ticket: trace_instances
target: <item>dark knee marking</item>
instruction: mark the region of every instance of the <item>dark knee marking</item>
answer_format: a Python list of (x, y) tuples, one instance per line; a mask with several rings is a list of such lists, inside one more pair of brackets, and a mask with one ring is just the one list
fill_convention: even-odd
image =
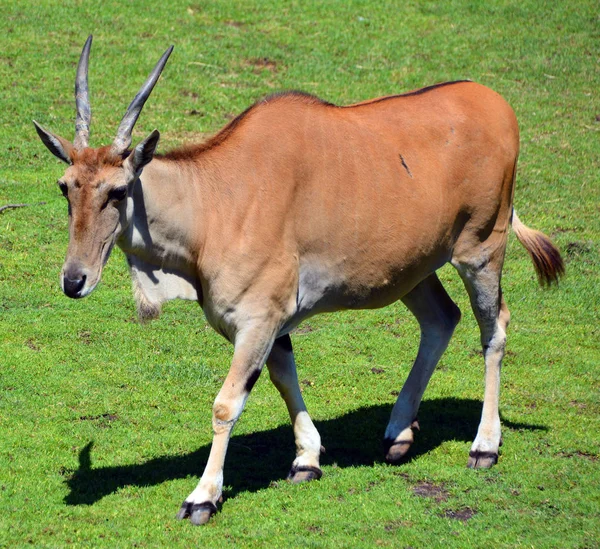
[(257, 369), (252, 372), (247, 380), (246, 379), (245, 388), (246, 392), (250, 392), (259, 378), (261, 371), (260, 369)]
[(291, 341), (291, 337), (287, 334), (278, 338), (277, 338), (275, 342), (277, 346), (286, 352), (292, 352), (293, 350)]

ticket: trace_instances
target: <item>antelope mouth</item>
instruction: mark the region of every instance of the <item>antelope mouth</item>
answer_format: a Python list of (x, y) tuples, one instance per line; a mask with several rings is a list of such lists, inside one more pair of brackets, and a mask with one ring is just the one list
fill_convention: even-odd
[(103, 268), (107, 261), (114, 246), (115, 242), (115, 238), (110, 238), (103, 243), (101, 248), (99, 266), (94, 269), (86, 266), (78, 260), (67, 260), (61, 274), (61, 287), (65, 295), (73, 299), (79, 299), (85, 297), (94, 291), (101, 279)]
[(61, 274), (61, 287), (65, 295), (73, 299), (79, 299), (87, 296), (94, 290), (100, 280), (101, 273), (98, 273), (93, 279), (90, 275), (88, 269), (83, 269), (76, 271), (71, 268), (65, 268)]

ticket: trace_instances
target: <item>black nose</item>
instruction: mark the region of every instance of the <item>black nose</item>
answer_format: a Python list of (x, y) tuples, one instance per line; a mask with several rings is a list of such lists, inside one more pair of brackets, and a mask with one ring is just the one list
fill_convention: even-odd
[(81, 297), (79, 293), (85, 285), (86, 279), (86, 275), (76, 276), (73, 278), (71, 278), (65, 274), (63, 279), (63, 283), (64, 293), (68, 296), (72, 298), (77, 298)]

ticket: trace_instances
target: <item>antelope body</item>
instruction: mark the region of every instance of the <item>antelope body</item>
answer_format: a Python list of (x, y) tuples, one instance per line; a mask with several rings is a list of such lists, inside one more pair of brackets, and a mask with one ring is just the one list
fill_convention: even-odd
[(481, 331), (486, 382), (482, 419), (467, 462), (470, 467), (491, 467), (497, 460), (501, 438), (498, 408), (500, 369), (509, 317), (499, 284), (510, 224), (531, 255), (542, 283), (555, 281), (563, 270), (561, 255), (546, 236), (523, 225), (513, 211), (513, 195), (519, 140), (517, 121), (511, 107), (491, 89), (466, 81), (443, 84), (397, 96), (385, 97), (341, 108), (300, 93), (279, 94), (257, 103), (205, 143), (185, 147), (163, 155), (154, 154), (159, 135), (156, 130), (131, 151), (131, 130), (169, 55), (167, 51), (128, 110), (111, 147), (88, 148), (90, 113), (87, 95), (87, 69), (91, 36), (84, 48), (78, 69), (76, 138), (73, 144), (35, 124), (39, 135), (52, 152), (70, 165), (59, 183), (70, 204), (70, 241), (60, 281), (67, 296), (78, 298), (89, 294), (99, 282), (103, 266), (115, 242), (125, 253), (130, 266), (139, 314), (143, 319), (158, 316), (162, 302), (176, 298), (198, 300), (210, 324), (235, 345), (231, 368), (213, 406), (213, 443), (206, 468), (196, 489), (185, 499), (178, 516), (201, 525), (214, 513), (222, 492), (224, 459), (231, 431), (264, 364), (288, 407), (298, 450), (288, 478), (295, 482), (320, 478), (321, 439), (308, 414), (300, 393), (289, 332), (304, 319), (317, 313), (345, 309), (381, 307), (401, 299), (421, 324), (421, 340), (417, 358), (393, 409), (385, 434), (387, 460), (400, 461), (413, 441), (417, 412), (425, 387), (460, 318), (460, 312), (443, 288), (434, 271), (450, 261), (464, 281)]

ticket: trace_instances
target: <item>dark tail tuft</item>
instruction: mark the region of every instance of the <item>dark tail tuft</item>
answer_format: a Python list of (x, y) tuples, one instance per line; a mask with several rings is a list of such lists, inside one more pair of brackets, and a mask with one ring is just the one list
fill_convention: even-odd
[(548, 286), (554, 283), (558, 283), (559, 278), (564, 275), (565, 269), (563, 260), (558, 249), (548, 237), (539, 231), (531, 229), (522, 223), (513, 209), (512, 227), (518, 239), (528, 252), (533, 261), (539, 281), (542, 286)]

